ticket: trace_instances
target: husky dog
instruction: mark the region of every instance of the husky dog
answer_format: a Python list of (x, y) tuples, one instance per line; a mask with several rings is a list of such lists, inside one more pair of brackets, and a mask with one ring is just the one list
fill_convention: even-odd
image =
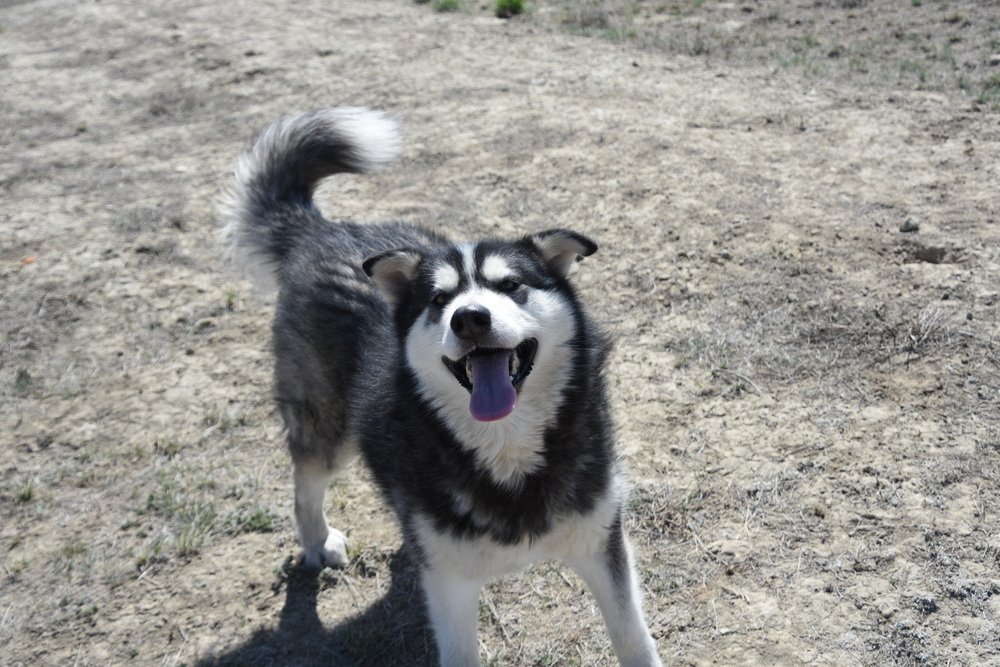
[(314, 190), (322, 178), (341, 172), (361, 173), (384, 167), (399, 151), (398, 126), (383, 114), (356, 107), (320, 110), (275, 121), (238, 161), (225, 232), (236, 262), (253, 273), (259, 289), (278, 289), (273, 335), (276, 391), (293, 463), (296, 518), (305, 567), (342, 566), (348, 560), (345, 534), (329, 526), (323, 512), (324, 492), (331, 478), (359, 449), (398, 519), (405, 541), (413, 548), (442, 665), (478, 665), (477, 621), (480, 590), (489, 579), (546, 558), (562, 558), (581, 576), (597, 599), (620, 663), (631, 666), (660, 665), (656, 647), (645, 624), (631, 549), (623, 531), (624, 482), (616, 452), (603, 372), (610, 345), (582, 309), (568, 278), (579, 260), (597, 251), (595, 243), (579, 233), (558, 228), (514, 239), (453, 243), (431, 231), (399, 223), (363, 225), (325, 220), (312, 201)]

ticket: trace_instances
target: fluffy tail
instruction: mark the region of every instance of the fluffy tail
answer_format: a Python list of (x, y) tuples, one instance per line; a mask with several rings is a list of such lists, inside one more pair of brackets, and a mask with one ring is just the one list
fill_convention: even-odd
[(236, 164), (234, 187), (223, 203), (223, 212), (227, 222), (221, 234), (228, 247), (227, 254), (238, 268), (253, 275), (256, 288), (264, 294), (276, 288), (274, 272), (293, 244), (297, 228), (315, 218), (312, 196), (317, 185), (323, 178), (338, 173), (361, 173), (380, 169), (398, 155), (400, 142), (398, 124), (383, 113), (362, 108), (336, 108), (318, 110), (276, 120), (263, 133), (251, 149), (241, 155)]

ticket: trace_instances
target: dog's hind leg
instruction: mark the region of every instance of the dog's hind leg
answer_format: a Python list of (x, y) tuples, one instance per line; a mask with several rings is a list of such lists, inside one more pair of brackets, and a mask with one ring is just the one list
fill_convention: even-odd
[(307, 568), (320, 569), (326, 566), (341, 567), (347, 564), (348, 540), (342, 532), (329, 526), (323, 509), (326, 489), (337, 468), (329, 466), (325, 460), (307, 459), (293, 462), (293, 477), (295, 489), (295, 515), (302, 552), (302, 564)]
[(623, 667), (660, 667), (661, 663), (655, 642), (647, 629), (642, 610), (642, 600), (630, 547), (618, 519), (612, 526), (603, 552), (568, 559), (568, 563), (585, 582), (597, 601), (608, 630), (615, 653)]
[(327, 381), (323, 365), (307, 353), (310, 348), (287, 328), (281, 328), (283, 335), (278, 337), (276, 325), (276, 397), (285, 427), (287, 444), (292, 459), (294, 488), (294, 512), (302, 552), (301, 564), (309, 568), (338, 567), (346, 565), (348, 545), (344, 533), (330, 527), (324, 513), (324, 500), (330, 479), (353, 458), (356, 452), (356, 442), (344, 426), (345, 406), (338, 393), (339, 387)]

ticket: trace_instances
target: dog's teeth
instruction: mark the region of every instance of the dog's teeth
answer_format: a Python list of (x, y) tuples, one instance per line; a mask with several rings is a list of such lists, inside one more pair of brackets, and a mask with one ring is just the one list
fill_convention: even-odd
[(470, 384), (474, 383), (473, 382), (473, 370), (471, 360), (467, 359), (466, 363), (466, 367), (465, 369), (467, 378)]
[(510, 367), (510, 375), (511, 379), (517, 376), (520, 368), (520, 362), (518, 357), (515, 353), (511, 358)]

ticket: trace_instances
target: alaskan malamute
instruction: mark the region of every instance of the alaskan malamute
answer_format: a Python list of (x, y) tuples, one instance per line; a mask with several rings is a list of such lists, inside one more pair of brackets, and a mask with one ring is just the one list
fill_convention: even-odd
[(562, 558), (582, 577), (599, 602), (618, 660), (629, 666), (661, 664), (644, 620), (637, 578), (622, 519), (625, 486), (616, 452), (603, 371), (610, 346), (581, 307), (568, 278), (579, 260), (596, 252), (596, 243), (574, 231), (554, 229), (515, 239), (453, 243), (434, 232), (400, 223), (362, 225), (324, 220), (311, 198), (320, 179), (339, 172), (365, 172), (382, 167), (398, 154), (398, 125), (381, 113), (344, 107), (316, 111), (275, 121), (237, 163), (225, 232), (237, 263), (253, 273), (259, 290), (278, 289), (272, 344), (276, 360), (276, 392), (293, 461), (296, 517), (304, 565), (316, 568), (346, 564), (347, 539), (327, 523), (322, 506), (330, 477), (360, 449), (421, 566), (421, 579), (442, 665), (478, 665), (477, 623), (480, 589), (489, 579), (546, 558)]

